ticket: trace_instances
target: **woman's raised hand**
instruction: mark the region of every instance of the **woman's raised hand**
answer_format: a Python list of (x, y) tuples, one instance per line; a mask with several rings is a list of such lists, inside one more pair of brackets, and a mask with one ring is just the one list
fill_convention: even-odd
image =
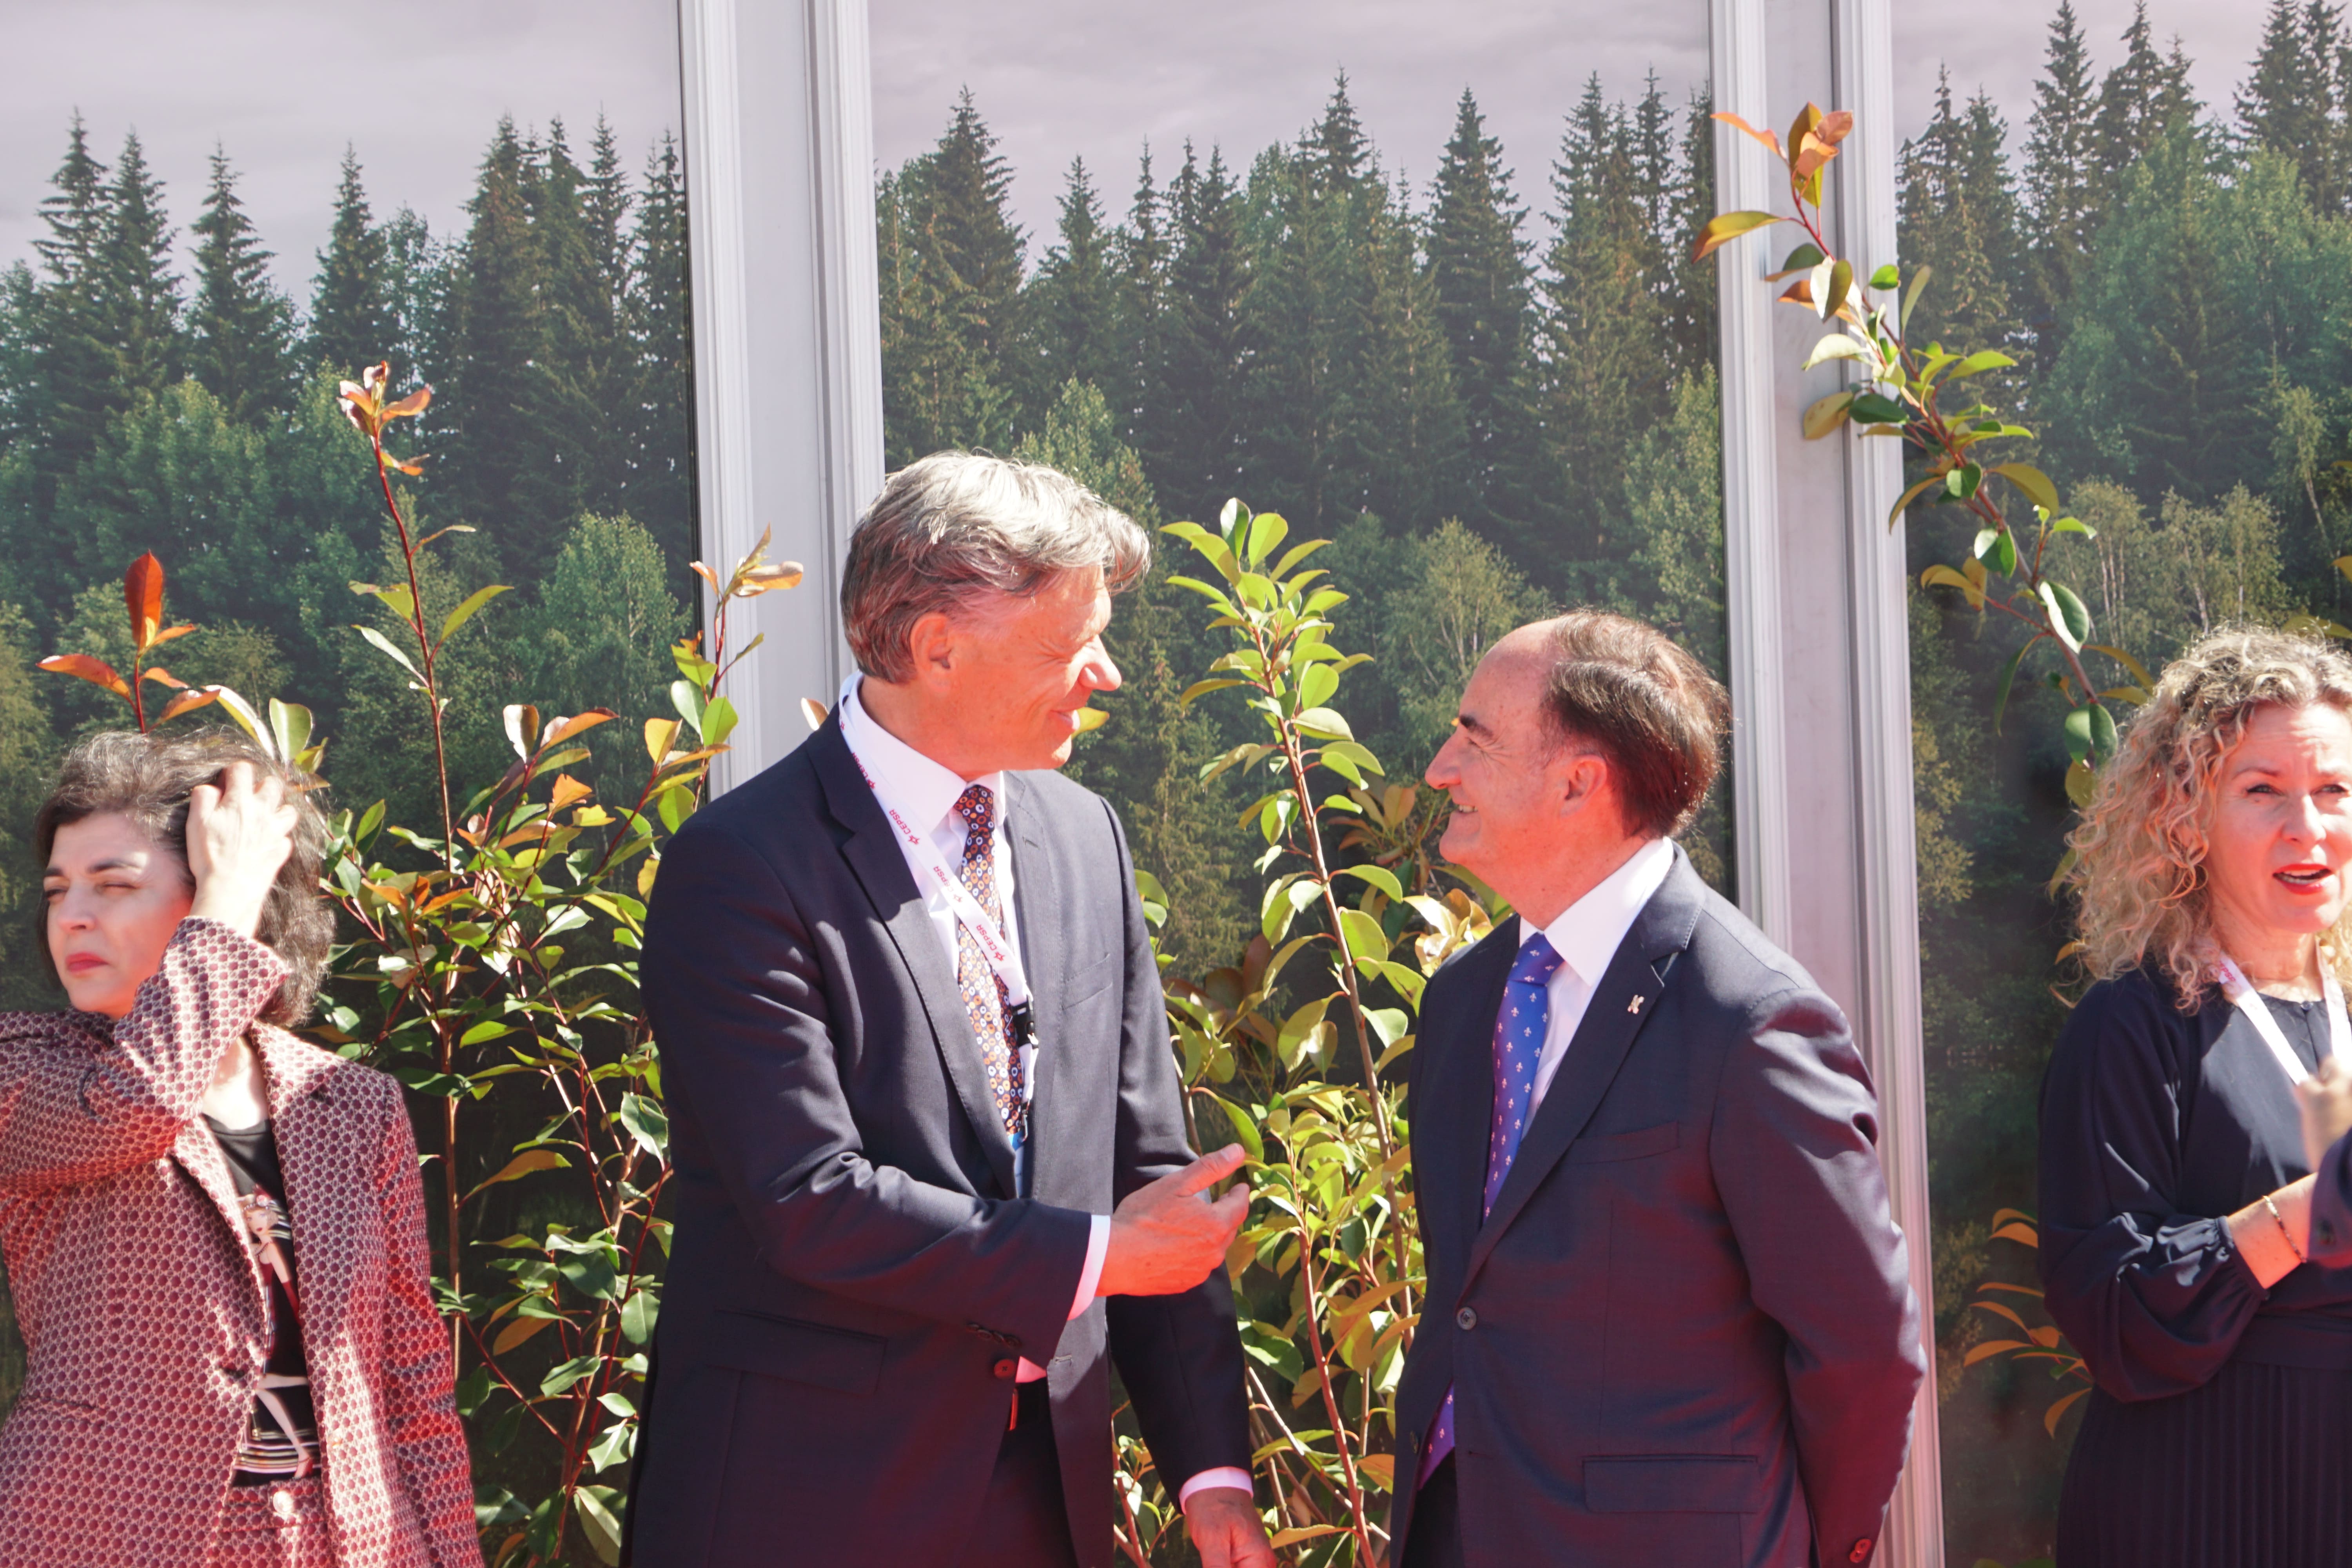
[(187, 858), (195, 889), (189, 915), (216, 921), (249, 936), (256, 932), (264, 905), (278, 874), (289, 855), (297, 816), (280, 778), (270, 773), (257, 780), (252, 763), (238, 760), (225, 769), (216, 784), (197, 786), (191, 795), (186, 835)]

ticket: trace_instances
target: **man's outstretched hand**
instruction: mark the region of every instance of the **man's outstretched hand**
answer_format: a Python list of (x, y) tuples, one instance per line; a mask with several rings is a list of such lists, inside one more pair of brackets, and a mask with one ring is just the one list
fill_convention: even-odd
[(1189, 1531), (1204, 1568), (1276, 1568), (1276, 1557), (1251, 1494), (1237, 1489), (1205, 1486), (1192, 1494), (1183, 1506)]
[(1206, 1190), (1240, 1169), (1247, 1155), (1237, 1143), (1202, 1156), (1185, 1167), (1131, 1193), (1115, 1210), (1097, 1289), (1097, 1295), (1163, 1295), (1181, 1292), (1199, 1285), (1223, 1259), (1245, 1216), (1249, 1200), (1248, 1188), (1239, 1184), (1213, 1203), (1202, 1196)]

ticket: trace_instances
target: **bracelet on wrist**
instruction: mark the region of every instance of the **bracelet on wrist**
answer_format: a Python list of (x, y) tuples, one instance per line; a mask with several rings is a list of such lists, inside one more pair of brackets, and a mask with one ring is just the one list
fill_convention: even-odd
[(2309, 1261), (2303, 1248), (2297, 1245), (2272, 1195), (2266, 1194), (2262, 1200), (2264, 1207), (2276, 1225), (2283, 1239), (2296, 1258), (2298, 1265)]

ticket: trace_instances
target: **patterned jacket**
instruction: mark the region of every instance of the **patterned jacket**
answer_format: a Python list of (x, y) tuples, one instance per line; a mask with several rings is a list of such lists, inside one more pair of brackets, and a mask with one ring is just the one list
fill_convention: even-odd
[(115, 1023), (86, 1013), (0, 1015), (0, 1247), (28, 1354), (27, 1380), (0, 1435), (0, 1568), (199, 1568), (209, 1554), (264, 1357), (268, 1300), (263, 1277), (246, 1244), (229, 1171), (196, 1110), (228, 1040), (249, 1028), (258, 1044), (295, 1237), (303, 1332), (319, 1426), (335, 1562), (342, 1568), (479, 1568), (467, 1457), (454, 1402), (448, 1337), (433, 1304), (414, 1134), (394, 1080), (254, 1021), (285, 973), (272, 951), (215, 922), (184, 920), (129, 1016)]

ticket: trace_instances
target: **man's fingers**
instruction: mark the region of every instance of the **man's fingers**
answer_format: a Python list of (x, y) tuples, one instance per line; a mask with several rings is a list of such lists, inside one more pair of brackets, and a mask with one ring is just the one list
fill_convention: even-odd
[(1174, 1173), (1171, 1178), (1179, 1193), (1188, 1194), (1202, 1192), (1239, 1169), (1246, 1161), (1246, 1152), (1237, 1142), (1201, 1156), (1181, 1171)]

